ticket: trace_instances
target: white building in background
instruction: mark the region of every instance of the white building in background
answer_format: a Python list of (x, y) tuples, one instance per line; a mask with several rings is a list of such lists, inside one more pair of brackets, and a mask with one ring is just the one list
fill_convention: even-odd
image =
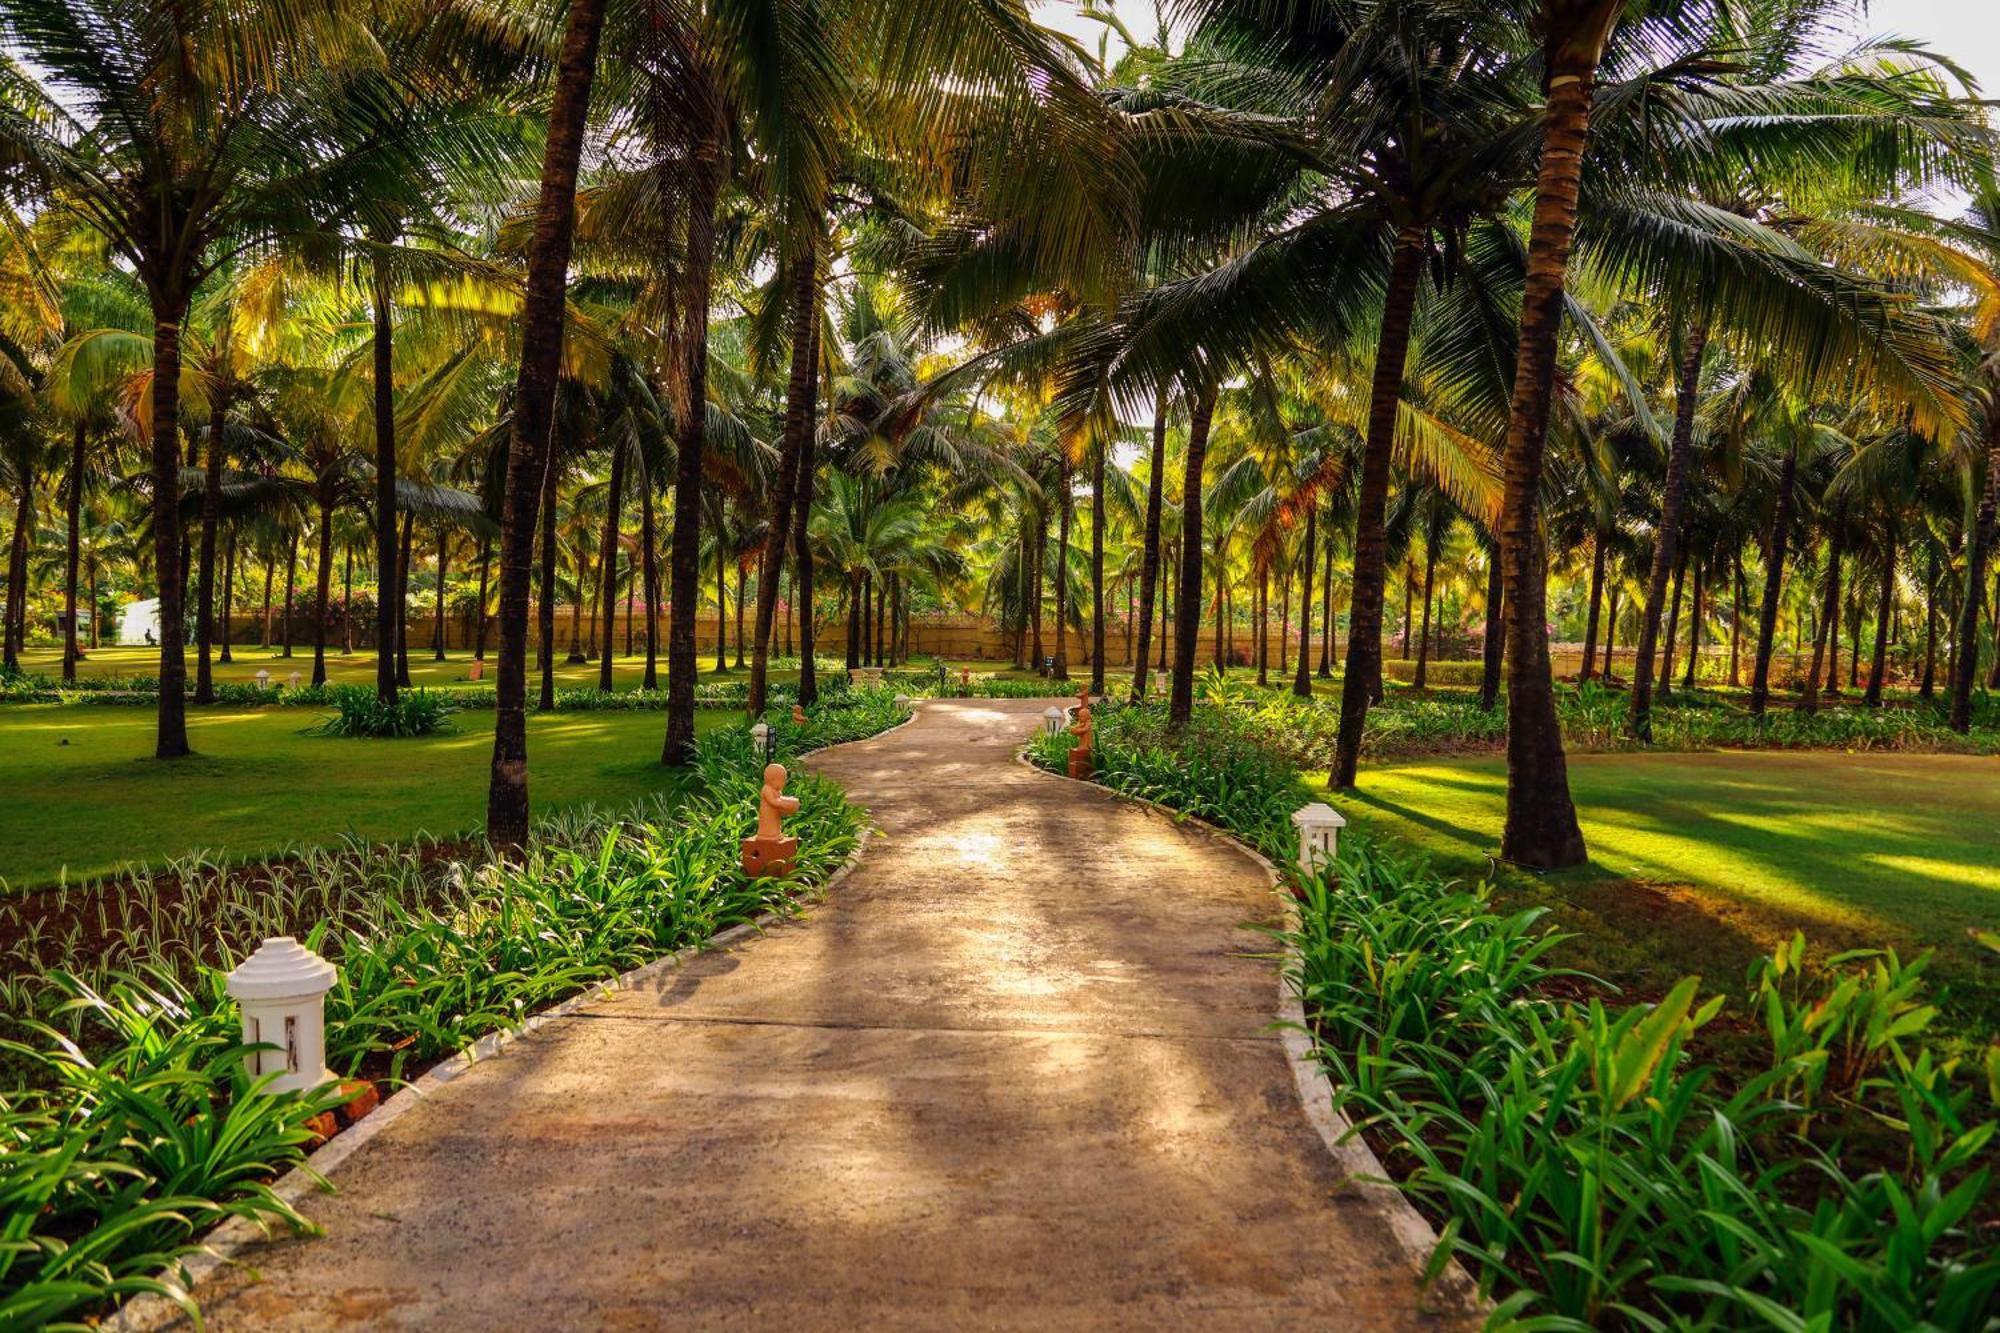
[(158, 642), (160, 629), (158, 599), (147, 599), (128, 603), (123, 609), (118, 627), (117, 642), (122, 645), (139, 645)]

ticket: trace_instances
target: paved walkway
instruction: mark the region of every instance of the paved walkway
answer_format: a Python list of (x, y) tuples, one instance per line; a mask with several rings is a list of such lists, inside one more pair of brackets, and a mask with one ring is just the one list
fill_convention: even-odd
[(327, 1236), (262, 1245), (202, 1293), (210, 1328), (439, 1327), (1251, 1327), (1391, 1329), (1438, 1325), (1417, 1313), (1414, 1270), (1390, 1239), (1379, 1196), (1350, 1191), (1302, 1109), (1271, 1021), (1279, 994), (1266, 940), (1240, 926), (1275, 911), (1262, 869), (1220, 840), (1094, 790), (1029, 771), (1013, 758), (1046, 701), (927, 703), (915, 724), (812, 760), (870, 808), (881, 829), (854, 873), (809, 915), (556, 1023), (448, 1084), (337, 1170), (338, 1193), (308, 1204)]

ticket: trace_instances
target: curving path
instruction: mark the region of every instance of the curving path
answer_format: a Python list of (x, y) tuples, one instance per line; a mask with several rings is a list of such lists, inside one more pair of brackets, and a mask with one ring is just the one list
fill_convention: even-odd
[(1277, 912), (1264, 870), (1225, 842), (1089, 788), (1030, 772), (1013, 757), (1047, 701), (928, 703), (910, 726), (812, 759), (870, 809), (881, 830), (852, 874), (805, 918), (712, 954), (543, 1029), (445, 1085), (336, 1170), (337, 1193), (307, 1203), (326, 1236), (258, 1245), (201, 1290), (210, 1328), (441, 1327), (1288, 1327), (1392, 1329), (1443, 1324), (1420, 1313), (1412, 1260), (1394, 1241), (1384, 1192), (1352, 1189), (1307, 1118), (1272, 1022), (1278, 991), (1267, 939), (1241, 927)]

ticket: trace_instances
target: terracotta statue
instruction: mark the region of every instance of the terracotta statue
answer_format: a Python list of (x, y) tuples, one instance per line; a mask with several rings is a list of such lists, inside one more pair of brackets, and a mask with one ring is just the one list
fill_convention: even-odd
[(768, 764), (764, 772), (764, 781), (760, 794), (758, 838), (774, 839), (783, 837), (781, 822), (784, 816), (794, 813), (800, 808), (800, 800), (783, 793), (788, 779), (788, 772), (781, 764)]
[(961, 667), (961, 686), (969, 689), (971, 682), (971, 672), (969, 667)]
[(792, 709), (792, 721), (794, 725), (803, 725), (807, 722), (807, 717), (802, 706), (795, 703)]
[(782, 834), (782, 819), (800, 809), (799, 799), (783, 793), (789, 775), (782, 765), (772, 763), (765, 768), (763, 785), (760, 792), (757, 836), (742, 841), (740, 848), (742, 869), (747, 878), (788, 875), (795, 866), (798, 840)]
[(1093, 776), (1092, 737), (1094, 723), (1086, 696), (1079, 703), (1072, 727), (1077, 739), (1076, 745), (1070, 753), (1068, 761), (1068, 773), (1072, 778), (1087, 779)]

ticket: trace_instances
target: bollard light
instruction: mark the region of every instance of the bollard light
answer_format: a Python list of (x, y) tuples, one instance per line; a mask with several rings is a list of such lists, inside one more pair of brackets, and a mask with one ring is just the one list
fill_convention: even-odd
[(911, 702), (910, 696), (899, 693), (894, 698), (895, 705), (899, 708), (906, 708), (910, 706)]
[(1326, 804), (1315, 802), (1302, 807), (1293, 814), (1292, 820), (1299, 834), (1299, 866), (1302, 873), (1310, 875), (1318, 869), (1332, 866), (1336, 854), (1338, 832), (1347, 822), (1336, 810)]
[(266, 669), (260, 668), (255, 674), (253, 678), (259, 689), (266, 689), (270, 687), (271, 673)]
[(295, 691), (301, 687), (302, 676), (299, 671), (295, 670), (289, 674), (288, 681), (288, 689)]
[(773, 730), (767, 723), (760, 720), (752, 726), (751, 731), (754, 746), (767, 763), (771, 760), (773, 749)]
[(273, 1046), (246, 1055), (246, 1068), (253, 1079), (276, 1073), (264, 1090), (274, 1093), (302, 1091), (317, 1087), (334, 1077), (325, 1065), (324, 996), (334, 985), (336, 967), (289, 936), (267, 938), (256, 951), (226, 977), (225, 990), (240, 1006), (244, 1044)]
[(1065, 712), (1061, 707), (1050, 706), (1043, 714), (1045, 731), (1051, 736), (1059, 734), (1065, 729)]

